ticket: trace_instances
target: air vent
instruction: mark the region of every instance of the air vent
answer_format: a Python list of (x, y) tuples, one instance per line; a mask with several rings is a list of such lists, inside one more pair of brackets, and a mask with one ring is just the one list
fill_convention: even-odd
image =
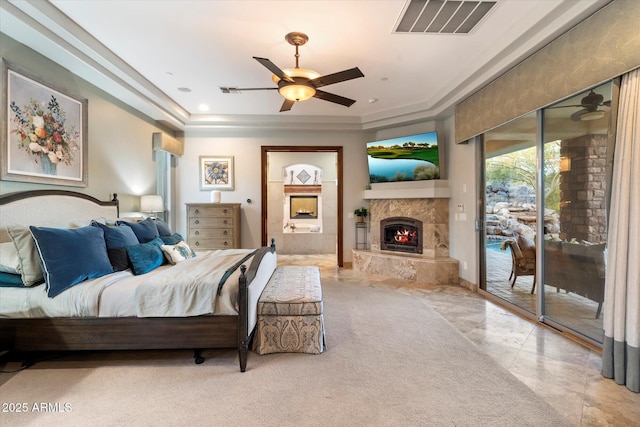
[(221, 92), (227, 94), (241, 94), (241, 92), (239, 88), (233, 87), (220, 87)]
[(399, 33), (455, 34), (463, 34), (471, 32), (498, 1), (468, 1), (446, 0), (409, 0), (394, 32)]

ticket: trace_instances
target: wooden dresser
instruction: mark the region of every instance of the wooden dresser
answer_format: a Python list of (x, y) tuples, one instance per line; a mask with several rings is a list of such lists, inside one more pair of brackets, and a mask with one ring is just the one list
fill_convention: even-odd
[(189, 245), (195, 250), (222, 249), (235, 249), (240, 248), (240, 203), (186, 203), (187, 211), (187, 240)]

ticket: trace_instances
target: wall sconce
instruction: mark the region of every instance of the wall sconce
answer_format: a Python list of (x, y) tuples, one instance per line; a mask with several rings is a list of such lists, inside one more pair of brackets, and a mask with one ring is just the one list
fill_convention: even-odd
[(140, 199), (140, 211), (150, 213), (150, 217), (157, 218), (157, 212), (164, 212), (164, 206), (162, 196), (158, 195), (143, 195)]
[(567, 172), (571, 170), (571, 158), (567, 157), (560, 157), (559, 168), (560, 172)]

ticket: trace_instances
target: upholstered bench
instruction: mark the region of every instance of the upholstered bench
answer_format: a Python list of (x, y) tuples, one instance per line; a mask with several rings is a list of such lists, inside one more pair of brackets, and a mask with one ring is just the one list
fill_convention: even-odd
[(256, 333), (254, 339), (254, 350), (261, 355), (273, 353), (292, 352), (319, 354), (323, 352), (325, 347), (322, 292), (319, 268), (314, 266), (283, 266), (277, 268), (270, 279), (259, 299), (257, 312), (258, 316)]

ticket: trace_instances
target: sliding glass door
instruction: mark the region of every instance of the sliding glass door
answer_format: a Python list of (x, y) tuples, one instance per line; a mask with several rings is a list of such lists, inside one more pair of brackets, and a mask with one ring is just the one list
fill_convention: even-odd
[(611, 103), (614, 85), (610, 82), (536, 112), (526, 115), (484, 134), (481, 149), (483, 164), (483, 197), (484, 217), (481, 278), (481, 288), (490, 294), (542, 321), (596, 343), (602, 342), (602, 320), (601, 312), (604, 290), (607, 229), (607, 205), (610, 191), (609, 180), (614, 138), (611, 131)]
[(613, 147), (609, 134), (611, 113), (612, 83), (608, 83), (543, 109), (543, 134), (545, 147), (542, 170), (545, 184), (545, 226), (543, 232), (543, 274), (545, 287), (543, 312), (548, 322), (555, 323), (597, 342), (602, 342), (602, 322), (601, 309), (604, 296), (605, 266), (605, 251), (607, 236), (607, 203), (610, 190), (610, 169)]
[(535, 230), (537, 204), (536, 159), (536, 113), (530, 113), (484, 134), (483, 148), (484, 154), (484, 243), (486, 291), (532, 314), (536, 313), (534, 281), (536, 277), (535, 260)]

